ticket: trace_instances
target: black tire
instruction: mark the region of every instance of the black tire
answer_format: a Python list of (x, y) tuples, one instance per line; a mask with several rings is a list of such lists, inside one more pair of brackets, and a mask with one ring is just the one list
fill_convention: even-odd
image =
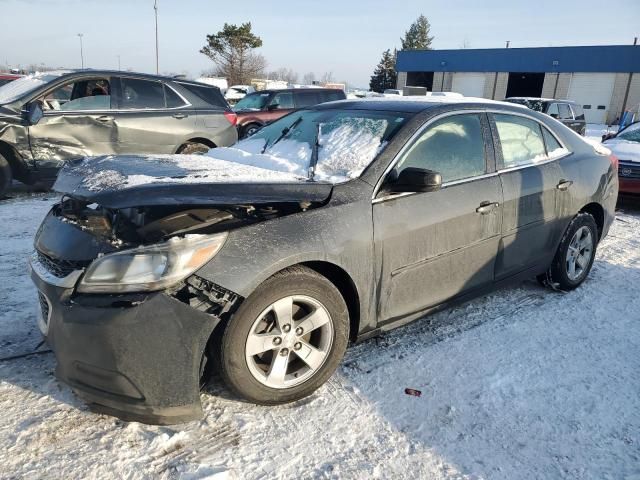
[(262, 125), (255, 123), (251, 123), (244, 126), (242, 132), (242, 138), (247, 138), (253, 135), (262, 128)]
[(189, 154), (202, 155), (207, 153), (211, 148), (211, 147), (205, 144), (197, 142), (187, 142), (179, 148), (178, 153), (181, 154)]
[(2, 198), (8, 190), (11, 185), (13, 179), (11, 166), (8, 162), (5, 157), (0, 154), (0, 198)]
[[(283, 404), (301, 399), (311, 394), (333, 374), (343, 357), (348, 343), (349, 333), (349, 318), (346, 303), (337, 288), (327, 279), (311, 269), (299, 266), (286, 269), (269, 278), (251, 295), (244, 301), (235, 314), (231, 317), (219, 343), (218, 362), (220, 373), (226, 384), (241, 397), (256, 404), (269, 405)], [(251, 372), (245, 356), (245, 347), (252, 327), (263, 311), (275, 302), (286, 296), (299, 295), (310, 297), (321, 303), (329, 314), (333, 325), (333, 337), (330, 349), (323, 364), (304, 382), (289, 388), (272, 388), (259, 381)]]
[[(592, 267), (595, 258), (598, 241), (598, 229), (594, 218), (591, 214), (582, 212), (573, 218), (563, 236), (551, 266), (544, 276), (537, 279), (546, 285), (556, 289), (566, 291), (572, 290), (578, 287), (587, 277)], [(586, 228), (590, 233), (592, 241), (592, 250), (587, 264), (576, 278), (570, 277), (567, 257), (570, 245), (576, 234), (581, 228)]]

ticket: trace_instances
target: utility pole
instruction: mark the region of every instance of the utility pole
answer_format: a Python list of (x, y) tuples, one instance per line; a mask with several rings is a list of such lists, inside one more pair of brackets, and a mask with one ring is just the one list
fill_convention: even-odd
[(510, 44), (510, 43), (509, 39), (507, 42), (506, 40), (506, 48), (509, 48)]
[(83, 47), (83, 35), (82, 33), (78, 33), (77, 35), (79, 38), (80, 42), (80, 46), (81, 64), (81, 69), (84, 69)]
[(155, 22), (155, 34), (156, 56), (156, 74), (159, 74), (159, 64), (158, 43), (158, 11), (157, 0), (154, 0)]
[(120, 72), (121, 68), (121, 59), (120, 55), (117, 55), (118, 63), (118, 69)]

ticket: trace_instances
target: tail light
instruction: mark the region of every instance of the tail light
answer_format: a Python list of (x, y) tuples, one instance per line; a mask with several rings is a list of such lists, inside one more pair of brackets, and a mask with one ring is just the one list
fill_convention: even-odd
[(616, 172), (618, 171), (619, 164), (619, 160), (617, 156), (613, 154), (611, 154), (610, 153), (609, 158)]
[(224, 114), (224, 115), (228, 121), (229, 121), (232, 126), (235, 126), (237, 122), (237, 115), (233, 112), (229, 111), (225, 111)]

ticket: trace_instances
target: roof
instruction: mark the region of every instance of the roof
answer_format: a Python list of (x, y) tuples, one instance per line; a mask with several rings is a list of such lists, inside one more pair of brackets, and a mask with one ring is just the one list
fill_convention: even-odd
[(445, 105), (471, 105), (492, 107), (499, 106), (522, 108), (526, 108), (516, 104), (472, 97), (419, 97), (413, 96), (411, 97), (377, 97), (365, 99), (342, 100), (316, 105), (314, 109), (331, 109), (338, 108), (358, 110), (367, 110), (416, 113), (435, 107)]
[[(207, 86), (215, 88), (220, 88), (214, 85), (207, 84), (180, 77), (176, 77), (129, 71), (115, 70), (81, 69), (76, 69), (72, 70), (63, 71), (65, 75), (79, 75), (77, 74), (87, 75), (123, 76), (121, 77), (133, 76), (153, 80), (159, 80), (193, 84), (200, 86)], [(43, 72), (47, 74), (51, 72)]]
[(396, 71), (409, 72), (414, 71), (437, 72), (594, 72), (621, 73), (640, 72), (640, 46), (626, 45), (610, 45), (608, 46), (581, 46), (522, 48), (439, 50), (424, 50), (402, 51), (397, 52)]
[(572, 100), (564, 99), (544, 98), (540, 97), (509, 97), (504, 100), (507, 101), (513, 100), (524, 101), (530, 101), (553, 102), (558, 102), (565, 103), (576, 104), (576, 102)]
[(274, 93), (295, 91), (296, 92), (304, 92), (308, 91), (312, 92), (325, 91), (344, 91), (342, 90), (333, 88), (317, 87), (308, 87), (306, 88), (278, 88), (259, 90), (251, 93), (264, 94), (269, 94)]

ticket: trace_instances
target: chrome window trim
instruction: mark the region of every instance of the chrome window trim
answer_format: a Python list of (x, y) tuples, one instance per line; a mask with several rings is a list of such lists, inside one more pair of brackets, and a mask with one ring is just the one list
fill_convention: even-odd
[(393, 169), (417, 137), (419, 137), (431, 124), (440, 119), (455, 115), (464, 114), (498, 114), (518, 116), (531, 120), (539, 124), (541, 128), (546, 128), (548, 132), (552, 135), (562, 148), (566, 149), (567, 153), (535, 163), (529, 163), (504, 169), (500, 169), (496, 168), (496, 172), (492, 172), (481, 175), (444, 183), (442, 184), (442, 188), (453, 185), (465, 183), (498, 175), (502, 173), (506, 173), (534, 166), (544, 165), (544, 164), (559, 160), (572, 154), (572, 153), (551, 129), (547, 127), (542, 122), (526, 113), (522, 112), (515, 112), (489, 108), (484, 109), (479, 109), (459, 110), (443, 113), (434, 117), (423, 125), (410, 137), (385, 170), (376, 183), (372, 196), (372, 203), (374, 204), (393, 199), (415, 194), (420, 192), (405, 192), (398, 194), (393, 194), (378, 198), (376, 197), (389, 172)]
[[(486, 113), (486, 110), (482, 109), (475, 109), (471, 110), (459, 110), (443, 113), (434, 117), (421, 126), (406, 142), (385, 170), (376, 183), (372, 196), (372, 201), (376, 200), (376, 197), (389, 172), (394, 168), (401, 158), (420, 135), (435, 122), (443, 118), (456, 115), (465, 114), (479, 114)], [(419, 193), (417, 192), (403, 192), (406, 193)], [(470, 177), (469, 180), (474, 178), (478, 177)], [(395, 199), (398, 196), (394, 196)]]

